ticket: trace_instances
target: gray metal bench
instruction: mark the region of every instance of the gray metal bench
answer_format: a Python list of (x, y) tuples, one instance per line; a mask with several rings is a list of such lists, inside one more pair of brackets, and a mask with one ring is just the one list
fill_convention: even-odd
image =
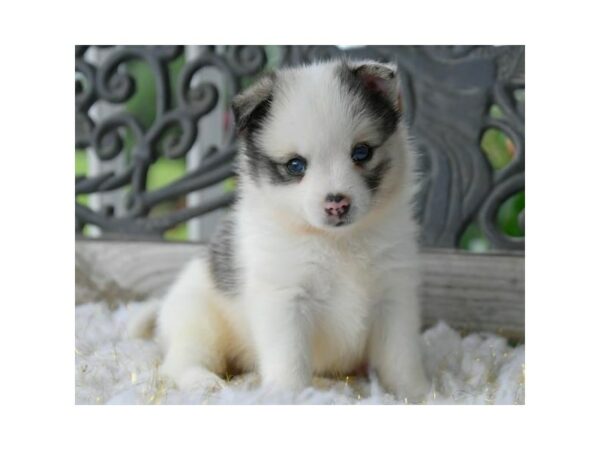
[[(405, 118), (416, 141), (424, 184), (417, 200), (417, 214), (421, 224), (424, 317), (426, 325), (442, 319), (458, 329), (496, 332), (517, 339), (524, 339), (524, 207), (511, 217), (508, 229), (498, 220), (508, 202), (524, 201), (524, 46), (449, 46), (388, 46), (341, 48), (332, 46), (116, 47), (77, 46), (76, 51), (76, 149), (87, 170), (76, 178), (76, 302), (102, 301), (111, 302), (136, 301), (161, 294), (188, 257), (202, 252), (224, 208), (233, 202), (235, 138), (229, 104), (231, 97), (265, 69), (334, 57), (367, 58), (397, 62), (401, 72)], [(499, 155), (485, 145), (490, 132), (507, 144), (507, 153)], [(154, 170), (178, 164), (179, 169), (158, 185), (153, 182)], [(185, 224), (185, 243), (164, 240), (171, 230)], [(469, 236), (483, 242), (484, 252), (467, 251)]]

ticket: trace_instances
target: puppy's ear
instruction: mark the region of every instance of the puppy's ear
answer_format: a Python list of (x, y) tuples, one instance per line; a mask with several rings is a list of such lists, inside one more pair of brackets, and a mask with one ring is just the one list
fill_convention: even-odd
[(252, 123), (260, 120), (266, 115), (272, 94), (275, 80), (275, 73), (267, 73), (245, 90), (234, 97), (232, 102), (232, 106), (237, 128), (239, 132), (246, 130)]
[(398, 75), (398, 70), (396, 65), (391, 63), (382, 63), (374, 61), (350, 61), (349, 66), (352, 71), (358, 78), (367, 91), (379, 94), (390, 100), (391, 102), (398, 111), (401, 111), (401, 100), (400, 81)]

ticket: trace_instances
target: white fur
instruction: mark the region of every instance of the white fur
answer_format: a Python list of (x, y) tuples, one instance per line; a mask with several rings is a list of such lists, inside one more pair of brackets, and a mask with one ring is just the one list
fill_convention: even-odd
[[(191, 261), (168, 292), (158, 318), (158, 333), (166, 351), (162, 371), (183, 387), (220, 385), (220, 377), (232, 365), (243, 371), (258, 370), (264, 383), (276, 390), (299, 390), (310, 384), (313, 375), (345, 374), (366, 363), (376, 371), (383, 385), (398, 397), (416, 400), (428, 391), (429, 385), (423, 369), (419, 344), (420, 321), (419, 317), (416, 231), (410, 204), (415, 185), (413, 174), (413, 154), (407, 142), (406, 130), (401, 126), (375, 153), (373, 164), (386, 155), (392, 159), (392, 167), (375, 197), (366, 187), (348, 155), (353, 142), (368, 139), (375, 131), (368, 117), (352, 117), (353, 99), (345, 96), (336, 83), (335, 64), (328, 63), (279, 73), (271, 117), (261, 136), (261, 144), (275, 160), (299, 153), (309, 160), (307, 173), (300, 183), (273, 185), (263, 180), (253, 182), (243, 161), (241, 167), (240, 198), (233, 212), (236, 223), (236, 251), (242, 276), (240, 295), (228, 296), (217, 289), (204, 258)], [(321, 200), (330, 192), (344, 192), (352, 198), (352, 224), (339, 228), (326, 226)]]

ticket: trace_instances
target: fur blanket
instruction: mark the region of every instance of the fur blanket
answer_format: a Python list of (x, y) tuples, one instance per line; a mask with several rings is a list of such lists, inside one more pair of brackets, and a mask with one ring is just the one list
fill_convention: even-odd
[[(96, 303), (76, 306), (76, 340), (75, 344), (76, 404), (388, 404), (405, 403), (383, 391), (373, 374), (368, 378), (347, 377), (343, 379), (314, 378), (313, 386), (296, 395), (273, 394), (260, 388), (255, 374), (248, 374), (228, 379), (227, 387), (218, 391), (181, 391), (159, 376), (158, 369), (161, 359), (161, 350), (154, 341), (126, 339), (124, 331), (129, 316), (140, 304), (128, 304), (111, 311), (106, 304)], [(422, 334), (426, 367), (433, 380), (433, 389), (425, 400), (425, 404), (524, 404), (524, 346), (511, 347), (504, 338), (491, 334), (471, 334), (464, 337), (441, 321)]]

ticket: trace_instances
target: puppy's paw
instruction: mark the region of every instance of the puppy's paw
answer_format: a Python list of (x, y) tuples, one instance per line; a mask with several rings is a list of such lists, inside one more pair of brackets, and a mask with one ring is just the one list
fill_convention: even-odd
[(396, 396), (398, 400), (408, 404), (416, 404), (424, 402), (432, 387), (431, 382), (424, 376), (422, 377), (415, 377), (408, 381), (406, 380), (402, 381), (398, 380), (394, 382), (390, 387), (390, 391)]
[(308, 386), (303, 383), (278, 380), (262, 381), (261, 383), (259, 393), (261, 403), (268, 404), (293, 404), (302, 403), (302, 393)]
[(263, 378), (262, 386), (265, 392), (268, 392), (273, 394), (282, 393), (293, 394), (298, 394), (311, 385), (310, 380), (298, 377), (288, 376), (289, 377), (271, 378)]
[(222, 389), (226, 386), (226, 382), (216, 374), (202, 367), (191, 367), (193, 368), (186, 369), (176, 380), (178, 387), (183, 390), (190, 391), (200, 391), (210, 393), (216, 392)]

